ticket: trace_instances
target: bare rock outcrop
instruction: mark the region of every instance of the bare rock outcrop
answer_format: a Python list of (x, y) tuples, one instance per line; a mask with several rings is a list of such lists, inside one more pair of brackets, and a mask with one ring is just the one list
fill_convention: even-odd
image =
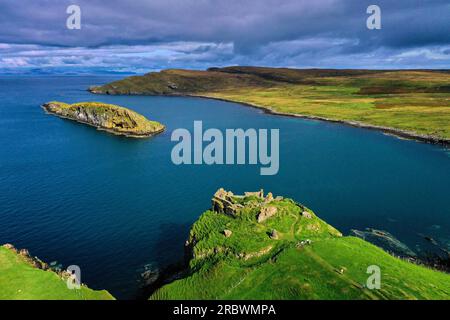
[(311, 213), (307, 211), (303, 211), (302, 214), (303, 217), (309, 219), (313, 218), (312, 217), (312, 214)]
[(387, 231), (370, 228), (366, 228), (364, 231), (352, 229), (350, 235), (358, 237), (371, 243), (382, 248), (386, 251), (396, 256), (399, 256), (405, 258), (416, 258), (417, 254), (413, 251), (405, 244), (401, 242), (391, 234)]
[(227, 229), (223, 231), (224, 236), (227, 238), (231, 237), (232, 233), (232, 232), (231, 230), (227, 230)]
[(270, 234), (270, 238), (274, 240), (278, 240), (279, 239), (279, 235), (277, 231), (278, 230), (273, 229)]
[(266, 207), (262, 207), (257, 217), (258, 223), (262, 223), (263, 222), (269, 218), (273, 216), (277, 213), (277, 208), (273, 206), (268, 206)]
[(212, 210), (218, 213), (226, 214), (232, 216), (236, 216), (239, 210), (243, 208), (243, 206), (235, 202), (234, 195), (231, 191), (226, 191), (221, 187), (214, 195), (212, 199)]
[(27, 249), (21, 249), (19, 250), (15, 248), (12, 244), (4, 244), (3, 247), (14, 252), (15, 253), (21, 256), (26, 261), (31, 265), (36, 268), (44, 270), (48, 270), (49, 269), (49, 265), (38, 258), (36, 257), (32, 257)]
[(248, 197), (257, 197), (257, 199), (252, 199), (246, 203), (246, 206), (252, 208), (260, 208), (257, 218), (258, 222), (260, 223), (273, 216), (277, 213), (277, 208), (270, 204), (277, 201), (280, 201), (284, 198), (278, 197), (274, 197), (272, 193), (269, 192), (265, 197), (262, 189), (256, 192), (245, 192), (244, 195), (234, 195), (231, 191), (227, 191), (222, 188), (217, 190), (212, 199), (212, 211), (223, 214), (229, 215), (233, 217), (237, 216), (244, 207), (241, 200)]
[(244, 196), (247, 197), (251, 196), (255, 196), (262, 199), (264, 198), (264, 191), (262, 188), (260, 191), (254, 192), (244, 192)]

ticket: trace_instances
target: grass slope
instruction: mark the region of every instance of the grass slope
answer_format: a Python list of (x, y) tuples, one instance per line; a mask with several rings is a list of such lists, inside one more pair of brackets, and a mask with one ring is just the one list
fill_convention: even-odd
[(431, 136), (441, 139), (450, 139), (450, 73), (446, 71), (416, 70), (387, 70), (383, 71), (369, 70), (326, 70), (314, 69), (306, 70), (279, 68), (238, 67), (214, 68), (205, 71), (171, 70), (126, 78), (100, 87), (91, 88), (91, 92), (111, 94), (146, 94), (150, 95), (173, 94), (185, 94), (205, 96), (252, 104), (280, 113), (318, 117), (340, 121), (351, 121), (369, 125), (387, 127), (423, 135)]
[(48, 112), (55, 115), (87, 124), (117, 134), (135, 137), (147, 137), (161, 132), (166, 128), (158, 122), (149, 120), (143, 116), (129, 109), (115, 105), (96, 102), (82, 102), (74, 104), (69, 104), (53, 101), (43, 105), (43, 108)]
[(22, 256), (11, 250), (1, 246), (0, 249), (0, 300), (108, 300), (115, 299), (106, 291), (95, 291), (83, 286), (78, 290), (69, 290), (64, 279), (52, 271), (45, 271), (34, 267)]
[[(189, 275), (162, 287), (152, 295), (150, 299), (450, 299), (450, 275), (436, 271), (393, 257), (381, 249), (363, 240), (353, 237), (344, 237), (335, 229), (317, 217), (313, 212), (289, 199), (269, 201), (251, 196), (234, 200), (245, 206), (235, 217), (210, 210), (206, 211), (192, 227), (189, 239), (192, 254), (189, 266)], [(368, 277), (367, 266), (376, 265), (381, 268), (381, 290), (369, 290), (365, 286)], [(262, 207), (277, 207), (277, 214), (259, 224), (256, 218)], [(275, 229), (278, 233), (278, 239), (273, 239), (268, 235)], [(223, 230), (233, 231), (230, 237), (225, 237)], [(304, 243), (307, 239), (311, 240), (310, 244)]]

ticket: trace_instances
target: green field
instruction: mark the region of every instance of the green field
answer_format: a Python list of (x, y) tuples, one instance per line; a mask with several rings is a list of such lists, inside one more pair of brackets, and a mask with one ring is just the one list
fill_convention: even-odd
[(83, 285), (80, 289), (75, 289), (71, 290), (67, 288), (66, 280), (62, 279), (57, 273), (49, 270), (45, 271), (34, 267), (30, 263), (28, 259), (8, 248), (0, 246), (0, 300), (108, 300), (115, 299), (106, 291), (95, 291), (90, 289)]
[(312, 69), (308, 70), (277, 68), (239, 67), (227, 68), (212, 68), (207, 71), (171, 70), (131, 77), (102, 86), (90, 89), (95, 93), (120, 94), (172, 95), (176, 94), (205, 96), (252, 104), (277, 112), (298, 115), (320, 117), (333, 120), (358, 122), (367, 125), (387, 127), (416, 134), (434, 137), (450, 141), (450, 71), (410, 70), (401, 71), (397, 70), (378, 71), (374, 70), (330, 70)]
[[(375, 246), (356, 237), (342, 237), (341, 233), (317, 217), (313, 212), (290, 199), (278, 199), (271, 201), (253, 196), (237, 197), (232, 200), (245, 206), (233, 216), (210, 210), (206, 211), (192, 227), (189, 239), (191, 254), (188, 276), (164, 286), (152, 295), (150, 299), (450, 299), (450, 275), (408, 262), (392, 256)], [(372, 265), (378, 266), (381, 271), (381, 288), (371, 290), (366, 287), (368, 277), (367, 268)], [(277, 211), (275, 215), (262, 222), (258, 222), (256, 218), (262, 207), (276, 207)], [(275, 228), (278, 234), (278, 239), (273, 239), (269, 236)], [(229, 230), (233, 233), (228, 238), (224, 234), (224, 230)]]

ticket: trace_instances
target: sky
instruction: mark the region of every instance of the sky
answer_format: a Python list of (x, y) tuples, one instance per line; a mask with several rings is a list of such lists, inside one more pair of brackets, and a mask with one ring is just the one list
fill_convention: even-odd
[[(142, 73), (169, 68), (203, 69), (214, 66), (247, 65), (306, 68), (333, 68), (414, 69), (419, 68), (450, 69), (450, 0), (214, 0), (108, 0), (0, 0), (0, 72), (66, 72), (71, 70), (78, 72), (111, 72)], [(368, 5), (377, 5), (381, 11), (381, 29), (370, 30), (365, 23), (370, 15), (367, 11)], [(66, 22), (70, 15), (66, 11), (70, 5), (78, 5), (81, 10), (81, 29), (68, 29)]]

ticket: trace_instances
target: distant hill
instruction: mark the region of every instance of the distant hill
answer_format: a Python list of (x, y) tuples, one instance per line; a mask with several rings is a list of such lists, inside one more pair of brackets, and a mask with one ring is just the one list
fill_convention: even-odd
[(300, 69), (253, 67), (227, 67), (225, 68), (211, 68), (205, 71), (171, 69), (127, 78), (104, 85), (90, 88), (91, 92), (100, 94), (151, 95), (191, 95), (222, 99), (249, 104), (263, 108), (269, 112), (334, 121), (344, 122), (348, 124), (379, 129), (404, 137), (446, 144), (450, 144), (450, 74), (448, 70), (364, 70)]

